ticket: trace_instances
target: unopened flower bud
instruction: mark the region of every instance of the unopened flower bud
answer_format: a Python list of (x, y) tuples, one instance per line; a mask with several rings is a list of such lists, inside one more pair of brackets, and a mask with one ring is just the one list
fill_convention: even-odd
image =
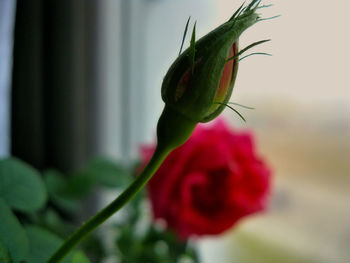
[[(212, 31), (197, 41), (195, 41), (195, 25), (192, 33), (192, 37), (190, 47), (181, 54), (170, 67), (163, 81), (162, 88), (162, 98), (165, 103), (165, 108), (158, 125), (158, 137), (171, 136), (168, 132), (181, 133), (181, 130), (188, 130), (189, 135), (183, 136), (187, 138), (182, 142), (178, 141), (175, 145), (181, 145), (189, 136), (197, 123), (210, 121), (220, 114), (229, 100), (233, 89), (237, 73), (240, 52), (238, 50), (238, 43), (239, 37), (246, 29), (254, 24), (258, 21), (259, 17), (256, 11), (260, 1), (254, 0), (245, 7), (241, 6), (229, 20)], [(174, 123), (175, 119), (179, 120)], [(187, 23), (185, 33), (187, 29)]]
[[(206, 122), (211, 120), (221, 113), (225, 104), (230, 98), (233, 89), (238, 67), (238, 39), (242, 32), (255, 23), (259, 17), (255, 12), (256, 5), (248, 7), (242, 12), (235, 15), (228, 21), (197, 41), (194, 46), (193, 44), (177, 58), (168, 71), (164, 79), (162, 87), (162, 97), (166, 105), (190, 119), (197, 122)], [(195, 62), (191, 65), (192, 60)]]

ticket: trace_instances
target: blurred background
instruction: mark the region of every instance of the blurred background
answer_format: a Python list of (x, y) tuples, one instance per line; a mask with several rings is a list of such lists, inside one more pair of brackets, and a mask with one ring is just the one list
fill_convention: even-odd
[[(51, 167), (64, 171), (81, 168), (92, 156), (103, 155), (126, 163), (136, 159), (139, 145), (154, 142), (156, 123), (163, 106), (160, 96), (162, 79), (173, 60), (177, 57), (185, 24), (189, 16), (197, 21), (198, 37), (203, 35), (228, 19), (242, 2), (234, 0), (103, 0), (52, 1), (36, 0), (29, 1), (0, 0), (0, 157), (14, 155), (40, 169)], [(310, 0), (278, 1), (263, 1), (274, 6), (260, 10), (265, 18), (281, 13), (280, 18), (259, 23), (244, 34), (240, 40), (241, 47), (262, 39), (274, 40), (256, 48), (256, 51), (272, 53), (273, 57), (253, 56), (241, 61), (232, 101), (251, 106), (256, 110), (241, 110), (248, 123), (244, 123), (231, 111), (225, 111), (224, 116), (238, 129), (252, 129), (256, 133), (258, 150), (274, 169), (274, 185), (269, 212), (246, 219), (236, 228), (220, 237), (202, 239), (199, 246), (202, 262), (238, 263), (267, 262), (309, 262), (342, 263), (350, 262), (350, 159), (350, 80), (349, 75), (350, 45), (348, 13), (350, 2), (345, 0), (323, 1)]]

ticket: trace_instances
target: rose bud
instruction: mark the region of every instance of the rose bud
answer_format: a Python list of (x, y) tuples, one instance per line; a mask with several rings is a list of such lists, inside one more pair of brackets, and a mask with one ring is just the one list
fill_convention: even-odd
[[(228, 21), (215, 29), (208, 34), (195, 42), (195, 24), (193, 29), (190, 47), (181, 54), (171, 66), (163, 80), (162, 89), (162, 98), (165, 103), (165, 107), (158, 124), (158, 136), (159, 142), (165, 141), (170, 148), (175, 148), (185, 142), (192, 132), (198, 122), (207, 122), (218, 116), (223, 110), (230, 98), (232, 92), (238, 69), (239, 55), (255, 45), (265, 42), (265, 40), (254, 43), (241, 51), (238, 51), (238, 40), (240, 35), (249, 27), (259, 21), (259, 17), (256, 11), (260, 1), (254, 0), (247, 6), (243, 8), (243, 4)], [(187, 31), (188, 21), (185, 30), (184, 39)]]

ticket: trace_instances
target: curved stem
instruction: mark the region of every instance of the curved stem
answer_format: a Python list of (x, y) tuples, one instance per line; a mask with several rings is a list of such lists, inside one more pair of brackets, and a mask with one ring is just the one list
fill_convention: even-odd
[(48, 261), (48, 263), (55, 263), (59, 262), (76, 246), (88, 235), (111, 216), (117, 211), (125, 205), (150, 179), (164, 160), (171, 150), (158, 144), (156, 149), (151, 159), (139, 176), (137, 176), (131, 185), (123, 192), (112, 202), (98, 213), (91, 218), (73, 233), (52, 256)]

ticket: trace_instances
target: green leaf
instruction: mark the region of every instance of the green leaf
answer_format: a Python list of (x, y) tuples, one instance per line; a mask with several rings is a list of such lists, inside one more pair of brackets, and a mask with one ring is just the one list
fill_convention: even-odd
[(44, 211), (46, 212), (36, 216), (32, 216), (31, 221), (32, 223), (49, 231), (55, 234), (61, 238), (66, 238), (75, 230), (76, 226), (74, 226), (72, 222), (63, 220), (58, 213), (58, 212), (53, 209), (48, 209)]
[(47, 187), (48, 193), (52, 202), (59, 207), (69, 212), (76, 212), (79, 206), (79, 202), (75, 199), (70, 196), (65, 195), (66, 188), (68, 184), (67, 183), (63, 175), (57, 171), (53, 170), (49, 170), (44, 172), (44, 179)]
[(11, 208), (25, 212), (32, 212), (37, 210), (44, 206), (47, 200), (47, 195), (45, 186), (38, 172), (33, 168), (19, 159), (12, 158), (0, 160), (0, 196)]
[[(35, 226), (26, 226), (26, 232), (29, 239), (29, 252), (25, 259), (27, 263), (46, 263), (50, 257), (59, 247), (62, 244), (63, 240), (58, 237), (50, 232), (47, 231), (39, 227)], [(71, 262), (71, 254), (62, 261), (66, 263)]]
[(11, 259), (9, 255), (8, 250), (2, 242), (0, 240), (0, 263), (11, 263)]
[(28, 252), (28, 240), (24, 230), (22, 226), (16, 217), (12, 212), (9, 207), (1, 197), (0, 200), (0, 241), (6, 246), (9, 253), (14, 262), (19, 262), (25, 257)]
[(70, 263), (90, 263), (90, 261), (84, 253), (80, 251), (75, 251), (77, 252), (73, 253)]
[(77, 199), (81, 199), (85, 198), (89, 193), (90, 195), (93, 185), (93, 180), (84, 174), (82, 173), (76, 173), (69, 175), (66, 180), (65, 178), (65, 183), (64, 187), (60, 191), (62, 195), (68, 198)]
[(122, 166), (112, 161), (99, 157), (94, 160), (89, 164), (84, 173), (93, 181), (101, 185), (114, 188), (124, 188), (130, 181), (131, 177), (129, 172)]

